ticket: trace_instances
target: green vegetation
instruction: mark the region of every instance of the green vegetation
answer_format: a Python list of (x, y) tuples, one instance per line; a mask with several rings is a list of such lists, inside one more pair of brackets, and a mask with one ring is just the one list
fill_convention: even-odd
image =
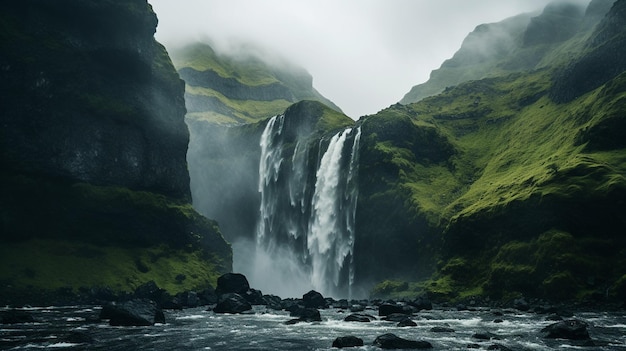
[(3, 284), (11, 286), (11, 290), (56, 290), (62, 288), (70, 288), (76, 292), (79, 287), (108, 287), (114, 291), (132, 292), (135, 288), (152, 280), (160, 287), (172, 294), (188, 290), (200, 290), (210, 286), (216, 286), (217, 277), (221, 274), (220, 268), (213, 265), (201, 251), (192, 251), (176, 249), (167, 246), (145, 247), (122, 247), (115, 245), (96, 245), (77, 241), (61, 240), (33, 239), (32, 240), (3, 244), (0, 248), (1, 261), (0, 274)]
[[(186, 101), (188, 108), (187, 119), (202, 120), (219, 124), (238, 124), (253, 123), (280, 114), (291, 104), (304, 100), (314, 100), (319, 101), (339, 112), (338, 107), (315, 90), (312, 85), (312, 78), (306, 71), (287, 62), (269, 63), (263, 60), (254, 48), (242, 48), (242, 52), (235, 54), (217, 54), (208, 44), (196, 43), (171, 53), (174, 64), (186, 81)], [(209, 76), (202, 75), (209, 72)]]
[[(153, 280), (172, 294), (190, 288), (198, 289), (214, 283), (219, 275), (231, 270), (231, 248), (224, 240), (216, 224), (197, 213), (190, 204), (155, 193), (112, 186), (96, 186), (85, 183), (75, 183), (32, 175), (19, 175), (3, 173), (1, 179), (6, 188), (2, 195), (0, 213), (3, 228), (12, 228), (3, 233), (0, 257), (1, 267), (0, 276), (4, 284), (18, 290), (32, 287), (45, 290), (67, 287), (74, 289), (85, 286), (105, 286), (118, 291), (131, 291), (140, 284)], [(186, 276), (184, 280), (174, 279), (180, 274)]]
[[(600, 87), (568, 103), (557, 104), (548, 97), (554, 71), (544, 69), (524, 74), (520, 73), (461, 84), (440, 94), (406, 106), (393, 106), (365, 120), (364, 126), (373, 125), (368, 138), (376, 143), (364, 145), (376, 153), (376, 157), (365, 162), (384, 162), (389, 172), (387, 185), (403, 205), (410, 221), (427, 223), (426, 229), (418, 233), (422, 242), (440, 242), (442, 250), (431, 253), (416, 246), (414, 250), (416, 256), (430, 255), (430, 262), (438, 262), (430, 275), (414, 272), (415, 283), (387, 282), (378, 284), (372, 292), (378, 296), (408, 297), (427, 292), (436, 297), (448, 299), (462, 299), (473, 296), (507, 299), (522, 295), (558, 299), (581, 299), (598, 295), (621, 296), (624, 256), (623, 224), (619, 219), (626, 209), (622, 200), (626, 194), (626, 167), (623, 140), (623, 131), (618, 131), (626, 105), (625, 73), (620, 75)], [(417, 130), (437, 130), (430, 136), (429, 143), (443, 144), (435, 135), (443, 136), (454, 150), (449, 157), (436, 162), (421, 160), (414, 141), (388, 132), (408, 118)]]

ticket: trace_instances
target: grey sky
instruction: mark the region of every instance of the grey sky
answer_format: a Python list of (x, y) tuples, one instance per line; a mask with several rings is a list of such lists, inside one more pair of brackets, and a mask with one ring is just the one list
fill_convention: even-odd
[[(437, 68), (459, 48), (465, 36), (479, 24), (495, 22), (520, 13), (541, 10), (551, 0), (279, 0), (149, 0), (159, 19), (156, 38), (170, 49), (193, 41), (210, 38), (217, 50), (233, 50), (243, 42), (253, 42), (307, 69), (313, 77), (313, 84), (318, 91), (341, 107), (346, 114), (355, 119), (363, 115), (372, 114), (400, 100), (411, 87), (427, 80), (430, 72)], [(586, 5), (590, 0), (569, 0)]]

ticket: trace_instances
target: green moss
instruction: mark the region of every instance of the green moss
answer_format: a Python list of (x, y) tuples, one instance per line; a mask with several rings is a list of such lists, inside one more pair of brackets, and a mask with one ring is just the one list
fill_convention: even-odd
[[(76, 241), (35, 239), (17, 243), (4, 243), (0, 249), (0, 255), (2, 262), (0, 269), (0, 276), (3, 283), (16, 290), (31, 288), (50, 291), (68, 287), (76, 290), (81, 287), (103, 286), (118, 291), (130, 292), (142, 284), (152, 281), (172, 294), (188, 290), (197, 290), (216, 285), (217, 278), (221, 273), (220, 268), (200, 251), (175, 250), (165, 246), (139, 248), (124, 248), (116, 246), (95, 245)], [(175, 278), (181, 274), (186, 277), (182, 281)]]

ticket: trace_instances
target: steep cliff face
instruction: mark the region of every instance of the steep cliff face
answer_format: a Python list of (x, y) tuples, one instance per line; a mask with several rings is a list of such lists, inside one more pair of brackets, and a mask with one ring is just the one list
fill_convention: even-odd
[[(56, 1), (27, 0), (3, 2), (0, 6), (0, 88), (2, 92), (0, 153), (2, 184), (1, 216), (3, 249), (27, 250), (20, 255), (3, 255), (2, 279), (17, 287), (23, 282), (21, 269), (28, 269), (41, 279), (45, 266), (56, 266), (58, 275), (67, 272), (69, 277), (74, 268), (53, 263), (60, 257), (51, 254), (46, 262), (35, 260), (36, 250), (29, 251), (25, 240), (50, 240), (60, 242), (104, 245), (101, 254), (108, 255), (118, 247), (146, 248), (167, 245), (174, 249), (188, 248), (215, 256), (213, 275), (230, 268), (230, 249), (213, 223), (195, 213), (189, 204), (190, 192), (186, 156), (189, 134), (184, 119), (184, 83), (178, 76), (164, 48), (153, 39), (158, 20), (146, 0), (103, 1)], [(129, 271), (114, 279), (108, 274), (117, 268), (107, 267), (100, 272), (95, 261), (90, 272), (115, 289), (128, 289), (150, 278), (150, 274)], [(171, 274), (155, 266), (152, 278), (165, 282)], [(82, 283), (80, 279), (67, 279), (66, 286), (75, 287)], [(187, 284), (188, 286), (212, 280), (208, 275)], [(32, 279), (29, 284), (39, 286), (42, 280)]]

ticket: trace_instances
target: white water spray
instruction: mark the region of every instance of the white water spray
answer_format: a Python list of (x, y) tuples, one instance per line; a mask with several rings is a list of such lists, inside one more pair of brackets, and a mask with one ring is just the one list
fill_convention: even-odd
[[(310, 148), (317, 145), (307, 144), (305, 139), (296, 141), (292, 156), (286, 160), (283, 154), (286, 148), (283, 132), (285, 117), (281, 115), (270, 119), (260, 139), (261, 155), (259, 166), (259, 190), (261, 197), (256, 237), (256, 252), (246, 258), (254, 257), (253, 262), (248, 263), (240, 270), (249, 275), (249, 279), (262, 290), (284, 296), (299, 288), (301, 294), (313, 288), (323, 294), (338, 297), (350, 297), (354, 276), (354, 222), (358, 192), (356, 181), (358, 170), (358, 155), (360, 128), (349, 128), (333, 136), (315, 166), (309, 163)], [(323, 142), (318, 145), (322, 151)]]

